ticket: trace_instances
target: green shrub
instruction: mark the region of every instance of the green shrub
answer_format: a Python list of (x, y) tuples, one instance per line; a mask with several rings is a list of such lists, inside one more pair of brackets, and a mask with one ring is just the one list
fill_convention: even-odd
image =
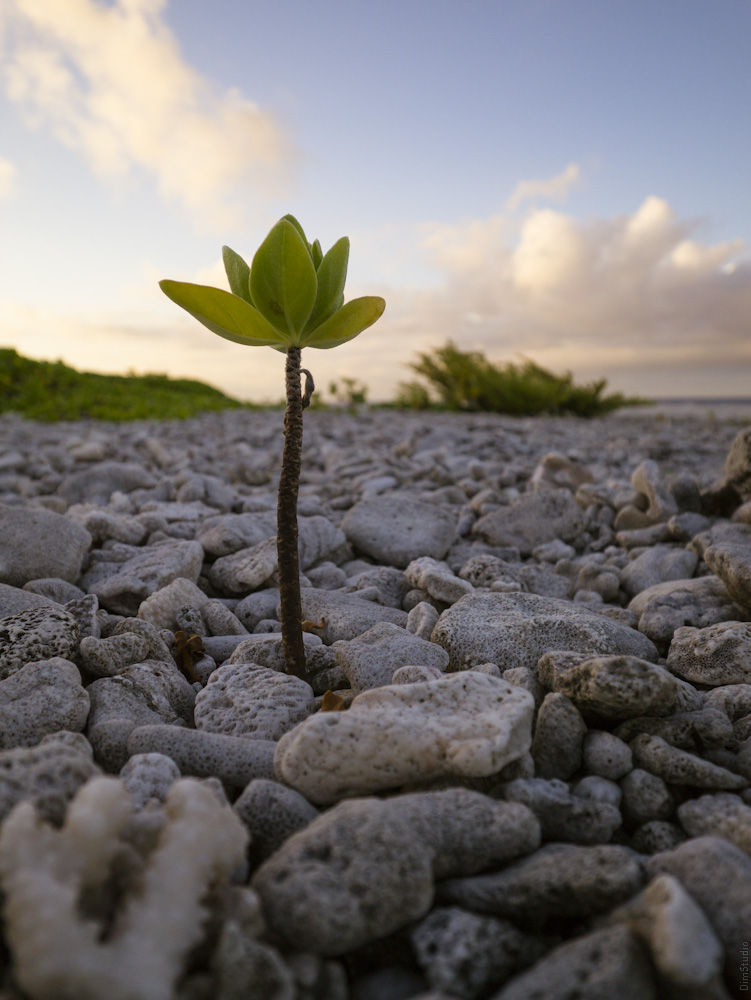
[(518, 364), (510, 362), (498, 367), (478, 351), (462, 352), (450, 341), (430, 354), (424, 352), (410, 367), (427, 381), (428, 386), (416, 381), (399, 384), (395, 402), (398, 407), (417, 409), (439, 408), (460, 411), (495, 412), (523, 416), (542, 414), (567, 414), (584, 417), (598, 416), (628, 405), (640, 405), (649, 401), (636, 397), (626, 397), (620, 393), (602, 395), (608, 381), (603, 379), (584, 385), (574, 385), (572, 374), (555, 375), (529, 359), (524, 359)]
[(28, 418), (43, 421), (94, 419), (118, 421), (138, 419), (177, 419), (191, 417), (203, 411), (244, 408), (250, 407), (199, 381), (184, 379), (172, 379), (160, 374), (117, 376), (80, 372), (61, 362), (36, 361), (24, 357), (11, 348), (0, 348), (0, 412), (14, 411)]

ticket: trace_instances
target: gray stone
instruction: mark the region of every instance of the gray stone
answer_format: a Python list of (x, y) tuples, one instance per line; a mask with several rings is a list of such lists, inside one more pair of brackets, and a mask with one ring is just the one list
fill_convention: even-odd
[(208, 600), (201, 610), (201, 616), (212, 636), (237, 635), (249, 635), (248, 631), (228, 607), (218, 600)]
[(723, 950), (705, 914), (677, 879), (667, 873), (654, 878), (645, 890), (613, 914), (611, 919), (625, 921), (631, 930), (646, 943), (659, 974), (672, 985), (689, 989), (703, 986), (720, 973), (723, 963)]
[(466, 672), (427, 682), (387, 686), (359, 694), (346, 712), (327, 712), (314, 715), (283, 736), (278, 745), (274, 766), (279, 779), (299, 790), (314, 803), (330, 803), (349, 796), (395, 788), (408, 783), (447, 776), (484, 777), (498, 772), (508, 763), (523, 755), (530, 747), (533, 701), (529, 693), (483, 673)]
[(11, 586), (22, 587), (26, 582), (45, 577), (57, 577), (70, 582), (77, 580), (80, 574), (84, 557), (92, 543), (91, 535), (82, 527), (66, 517), (48, 510), (11, 507), (0, 504), (0, 582)]
[(217, 777), (226, 785), (235, 788), (244, 788), (254, 778), (274, 778), (273, 759), (277, 744), (271, 741), (245, 739), (165, 724), (154, 724), (135, 727), (130, 733), (127, 740), (127, 751), (129, 755), (154, 753), (164, 754), (175, 762), (184, 776), (207, 777)]
[(46, 735), (63, 730), (79, 732), (84, 728), (89, 710), (89, 697), (82, 685), (79, 670), (73, 663), (60, 657), (28, 663), (0, 682), (0, 750), (23, 746), (35, 746)]
[(492, 1000), (540, 1000), (544, 997), (576, 998), (576, 1000), (603, 1000), (609, 998), (620, 1000), (657, 1000), (657, 990), (646, 950), (625, 926), (619, 926), (591, 932), (560, 945), (526, 972), (512, 979)]
[(670, 711), (676, 699), (677, 685), (673, 676), (664, 668), (636, 656), (595, 656), (561, 673), (554, 681), (554, 690), (565, 695), (582, 711), (606, 718), (621, 719), (641, 715), (663, 715)]
[(620, 739), (629, 742), (640, 733), (648, 733), (659, 736), (672, 745), (686, 750), (698, 752), (713, 748), (723, 747), (733, 738), (733, 728), (726, 714), (711, 708), (705, 708), (695, 712), (677, 713), (665, 718), (636, 717), (618, 727), (615, 732)]
[(426, 602), (422, 601), (417, 604), (410, 610), (405, 627), (407, 631), (422, 639), (429, 640), (435, 625), (440, 614), (434, 606)]
[(697, 554), (685, 548), (669, 545), (657, 545), (647, 549), (627, 564), (620, 574), (621, 583), (627, 594), (633, 596), (655, 585), (666, 581), (691, 579), (698, 560)]
[(77, 741), (68, 742), (68, 737), (75, 734), (55, 734), (45, 738), (35, 747), (21, 747), (0, 752), (0, 820), (4, 819), (16, 804), (23, 801), (31, 801), (42, 816), (52, 822), (61, 823), (68, 804), (79, 788), (91, 778), (101, 773), (92, 760), (91, 749), (81, 735)]
[(617, 781), (629, 772), (633, 767), (633, 758), (631, 750), (627, 743), (615, 736), (610, 732), (591, 729), (585, 735), (582, 748), (583, 768), (588, 774), (600, 776), (610, 780)]
[(689, 800), (677, 808), (678, 819), (689, 836), (698, 837), (707, 834), (720, 835), (751, 856), (751, 806), (747, 805), (739, 796), (727, 793), (716, 793)]
[(30, 662), (59, 657), (70, 660), (76, 656), (79, 644), (79, 632), (76, 619), (59, 606), (50, 604), (31, 609), (0, 619), (0, 680), (4, 680)]
[(450, 654), (449, 670), (460, 670), (478, 663), (494, 662), (504, 669), (520, 666), (534, 668), (542, 655), (550, 650), (573, 650), (594, 655), (629, 655), (656, 661), (657, 653), (653, 645), (646, 637), (635, 631), (569, 602), (530, 594), (498, 594), (476, 593), (463, 598), (442, 613), (432, 633), (431, 640), (444, 647)]
[(747, 788), (749, 783), (745, 778), (726, 769), (713, 764), (695, 755), (672, 746), (660, 737), (647, 734), (640, 734), (630, 744), (634, 757), (635, 764), (670, 783), (705, 788), (712, 788), (726, 790), (741, 790)]
[(303, 618), (317, 623), (324, 622), (323, 626), (315, 631), (327, 645), (339, 640), (350, 640), (360, 635), (379, 622), (389, 622), (404, 628), (407, 620), (407, 612), (388, 607), (351, 595), (305, 587), (301, 593), (301, 598)]
[(725, 462), (725, 481), (733, 487), (743, 501), (751, 501), (751, 431), (747, 427), (738, 432), (728, 452)]
[(238, 737), (275, 741), (312, 713), (315, 707), (314, 696), (309, 684), (299, 678), (252, 663), (236, 663), (228, 662), (213, 671), (206, 686), (197, 694), (194, 713), (196, 729)]
[(629, 844), (634, 850), (642, 854), (649, 855), (673, 849), (686, 839), (682, 830), (676, 823), (658, 820), (650, 820), (638, 828), (630, 839)]
[(266, 581), (270, 579), (277, 569), (276, 536), (229, 555), (218, 558), (212, 565), (209, 574), (210, 581), (215, 588), (226, 593), (246, 593), (259, 587)]
[(305, 828), (320, 815), (318, 810), (298, 792), (275, 781), (255, 777), (246, 787), (232, 808), (248, 828), (251, 836), (250, 847), (252, 864), (257, 864), (274, 854), (291, 835)]
[(179, 628), (176, 617), (178, 610), (187, 605), (193, 606), (200, 611), (209, 600), (204, 592), (197, 586), (195, 582), (181, 577), (174, 580), (150, 595), (139, 605), (137, 617), (159, 628), (173, 630)]
[(191, 721), (195, 692), (176, 667), (156, 660), (149, 660), (125, 667), (117, 676), (97, 679), (87, 689), (91, 702), (87, 733), (97, 759), (108, 772), (117, 773), (127, 761), (129, 754), (126, 748), (129, 735), (137, 726), (162, 723), (185, 725)]
[(58, 603), (47, 597), (23, 589), (0, 583), (0, 619), (16, 615), (33, 608), (46, 607), (53, 607)]
[(569, 842), (588, 845), (608, 842), (617, 828), (621, 825), (621, 814), (618, 808), (608, 803), (582, 798), (571, 793), (566, 783), (558, 779), (519, 778), (499, 786), (492, 794), (505, 800), (523, 803), (533, 811), (540, 822), (543, 840)]
[(655, 855), (647, 861), (647, 872), (652, 877), (665, 873), (675, 877), (703, 910), (725, 950), (725, 972), (728, 982), (737, 990), (742, 984), (740, 965), (740, 948), (743, 941), (748, 941), (748, 929), (751, 924), (751, 858), (724, 838), (715, 836), (704, 836), (686, 841), (673, 850)]
[(411, 587), (425, 590), (435, 600), (448, 604), (452, 604), (465, 595), (474, 591), (474, 587), (467, 581), (456, 576), (450, 569), (447, 563), (424, 556), (410, 562), (404, 572), (405, 578)]
[(23, 586), (23, 590), (36, 594), (40, 594), (61, 605), (73, 600), (79, 599), (86, 596), (85, 592), (73, 584), (59, 577), (48, 577), (28, 581)]
[(106, 505), (115, 491), (127, 493), (139, 488), (147, 488), (155, 485), (154, 477), (141, 466), (135, 463), (126, 463), (115, 461), (98, 462), (90, 468), (66, 476), (56, 492), (70, 504), (83, 503)]
[(557, 843), (545, 845), (530, 856), (505, 867), (502, 871), (446, 881), (439, 886), (438, 895), (439, 901), (452, 903), (475, 912), (492, 914), (523, 922), (526, 926), (541, 926), (550, 918), (564, 917), (577, 918), (606, 912), (638, 891), (645, 882), (640, 858), (630, 849), (619, 845), (583, 846)]
[(620, 783), (623, 796), (621, 806), (624, 819), (633, 826), (639, 826), (652, 821), (662, 821), (670, 819), (675, 814), (675, 803), (670, 791), (662, 778), (646, 770), (636, 767), (623, 777)]
[(453, 513), (437, 505), (407, 496), (377, 496), (371, 499), (361, 500), (347, 511), (341, 526), (349, 542), (357, 549), (384, 564), (404, 568), (414, 559), (426, 556), (441, 560), (446, 554), (455, 536), (456, 519)]
[(143, 753), (131, 756), (120, 772), (119, 777), (130, 793), (136, 808), (140, 808), (153, 801), (163, 803), (171, 786), (181, 775), (177, 764), (167, 756), (159, 753)]
[(599, 802), (609, 803), (619, 809), (622, 798), (622, 793), (618, 784), (614, 781), (595, 775), (587, 775), (576, 781), (571, 790), (575, 796)]
[(81, 663), (87, 672), (95, 677), (113, 676), (126, 666), (149, 658), (149, 642), (145, 637), (129, 631), (118, 635), (113, 635), (104, 639), (100, 638), (87, 637), (82, 640), (80, 646)]
[(88, 591), (96, 594), (102, 607), (111, 612), (128, 616), (137, 614), (142, 603), (149, 597), (179, 578), (187, 579), (194, 583), (198, 580), (203, 560), (203, 551), (198, 543), (192, 541), (170, 540), (144, 547), (142, 552), (128, 559), (120, 565), (117, 573), (90, 585)]
[(334, 643), (337, 660), (355, 693), (391, 684), (393, 675), (398, 668), (409, 665), (420, 665), (434, 667), (443, 672), (448, 665), (449, 655), (442, 647), (413, 635), (404, 628), (389, 622), (380, 622), (352, 640)]
[(407, 794), (390, 799), (356, 799), (336, 805), (283, 844), (256, 872), (251, 883), (260, 896), (271, 931), (289, 946), (323, 955), (341, 955), (423, 917), (432, 906), (435, 879), (467, 874), (527, 853), (539, 845), (539, 829), (529, 810), (516, 805), (493, 803), (484, 796), (458, 788), (445, 791)]
[(431, 987), (463, 1000), (474, 1000), (506, 981), (513, 972), (529, 965), (543, 954), (543, 944), (520, 931), (507, 921), (468, 912), (457, 907), (436, 907), (410, 931), (410, 938), (417, 962), (425, 974)]
[(726, 621), (703, 628), (683, 627), (675, 631), (668, 653), (667, 666), (675, 674), (691, 682), (709, 686), (719, 686), (751, 682), (751, 623), (735, 621)]
[(724, 712), (732, 723), (751, 713), (751, 684), (734, 683), (730, 685), (717, 687), (705, 694), (704, 704), (708, 708), (716, 709)]
[(659, 467), (653, 459), (646, 459), (632, 472), (631, 483), (634, 489), (647, 498), (648, 506), (645, 513), (650, 523), (667, 521), (678, 512), (676, 500), (662, 480)]
[(579, 770), (582, 760), (582, 745), (587, 729), (586, 725), (579, 712), (572, 702), (565, 696), (557, 693), (548, 693), (542, 703), (537, 717), (531, 751), (535, 764), (536, 773), (539, 777), (550, 778), (568, 779)]
[(555, 489), (523, 494), (506, 507), (502, 507), (482, 516), (473, 527), (473, 532), (481, 536), (489, 545), (504, 546), (516, 546), (523, 556), (531, 554), (532, 550), (541, 544), (557, 539), (567, 542), (574, 540), (585, 527), (585, 515), (568, 489)]
[(208, 554), (215, 557), (223, 557), (239, 551), (253, 547), (276, 534), (276, 518), (274, 513), (246, 512), (247, 513), (217, 515), (206, 519), (199, 528), (196, 534), (196, 539)]
[(742, 620), (747, 617), (742, 609), (732, 601), (724, 584), (717, 576), (704, 576), (680, 581), (666, 581), (649, 588), (636, 595), (629, 604), (629, 609), (639, 616), (639, 630), (649, 637), (662, 652), (667, 650), (676, 630), (686, 625), (702, 628), (728, 620)]

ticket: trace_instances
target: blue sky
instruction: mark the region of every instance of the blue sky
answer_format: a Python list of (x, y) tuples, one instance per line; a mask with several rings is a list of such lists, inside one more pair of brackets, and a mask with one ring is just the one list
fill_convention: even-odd
[(352, 241), (348, 295), (383, 294), (388, 308), (379, 324), (336, 351), (307, 351), (304, 360), (321, 385), (344, 374), (365, 380), (372, 398), (388, 398), (418, 352), (453, 341), (502, 362), (525, 354), (557, 372), (570, 368), (581, 381), (605, 376), (615, 389), (661, 396), (751, 394), (751, 200), (747, 191), (751, 150), (751, 5), (745, 0), (613, 0), (262, 0), (0, 0), (0, 343), (37, 358), (60, 358), (88, 371), (161, 371), (202, 378), (242, 398), (277, 399), (282, 393), (282, 359), (271, 349), (248, 349), (216, 338), (160, 295), (159, 277), (224, 285), (219, 249), (224, 242), (249, 258), (277, 217), (292, 211), (325, 248), (345, 233)]

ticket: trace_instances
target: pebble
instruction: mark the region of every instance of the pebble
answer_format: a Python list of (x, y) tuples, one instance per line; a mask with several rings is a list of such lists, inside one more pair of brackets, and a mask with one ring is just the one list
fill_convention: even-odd
[(449, 775), (481, 777), (497, 773), (508, 763), (522, 756), (530, 748), (533, 700), (526, 691), (484, 673), (464, 672), (435, 680), (377, 688), (357, 695), (346, 712), (317, 713), (287, 733), (279, 742), (274, 764), (278, 777), (317, 804), (335, 802), (345, 797), (375, 792), (413, 782)]
[[(660, 421), (636, 409), (589, 421), (471, 415), (307, 412), (299, 506), (299, 546), (308, 684), (284, 673), (276, 560), (275, 479), (282, 437), (281, 413), (257, 411), (210, 414), (184, 422), (34, 424), (6, 414), (0, 421), (0, 818), (26, 799), (58, 826), (79, 788), (106, 770), (127, 790), (135, 810), (107, 883), (134, 899), (171, 802), (181, 774), (198, 778), (214, 801), (231, 801), (251, 843), (230, 887), (204, 896), (191, 965), (184, 963), (176, 995), (184, 1000), (252, 994), (282, 1000), (352, 1000), (528, 998), (550, 993), (647, 998), (685, 994), (725, 1000), (743, 985), (740, 946), (750, 924), (751, 639), (751, 431), (697, 415)], [(176, 883), (152, 897), (153, 948), (133, 957), (140, 967), (159, 959), (174, 921), (169, 899), (201, 860), (186, 836)], [(203, 638), (193, 684), (177, 669), (174, 631)], [(105, 819), (92, 808), (76, 812), (82, 844)], [(120, 904), (116, 895), (82, 903), (102, 906), (116, 923)], [(319, 711), (325, 692), (337, 692), (340, 711)], [(16, 961), (4, 926), (9, 982)], [(46, 956), (67, 956), (55, 937)]]

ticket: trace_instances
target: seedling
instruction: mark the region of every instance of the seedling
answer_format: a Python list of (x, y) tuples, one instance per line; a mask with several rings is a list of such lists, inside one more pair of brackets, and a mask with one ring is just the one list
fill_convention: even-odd
[[(318, 239), (310, 245), (298, 220), (287, 214), (273, 227), (253, 257), (251, 265), (226, 245), (223, 249), (223, 259), (231, 292), (209, 286), (166, 280), (159, 282), (164, 293), (210, 330), (223, 338), (248, 346), (268, 346), (285, 353), (286, 406), (284, 420), (284, 444), (277, 505), (277, 548), (282, 634), (286, 671), (304, 679), (306, 675), (299, 574), (297, 507), (302, 446), (304, 408), (309, 405), (315, 384), (309, 371), (301, 368), (301, 348), (306, 347), (329, 349), (351, 340), (381, 317), (386, 301), (374, 295), (343, 302), (349, 252), (349, 238), (340, 238), (324, 256)], [(305, 389), (301, 392), (301, 374), (305, 374)]]

